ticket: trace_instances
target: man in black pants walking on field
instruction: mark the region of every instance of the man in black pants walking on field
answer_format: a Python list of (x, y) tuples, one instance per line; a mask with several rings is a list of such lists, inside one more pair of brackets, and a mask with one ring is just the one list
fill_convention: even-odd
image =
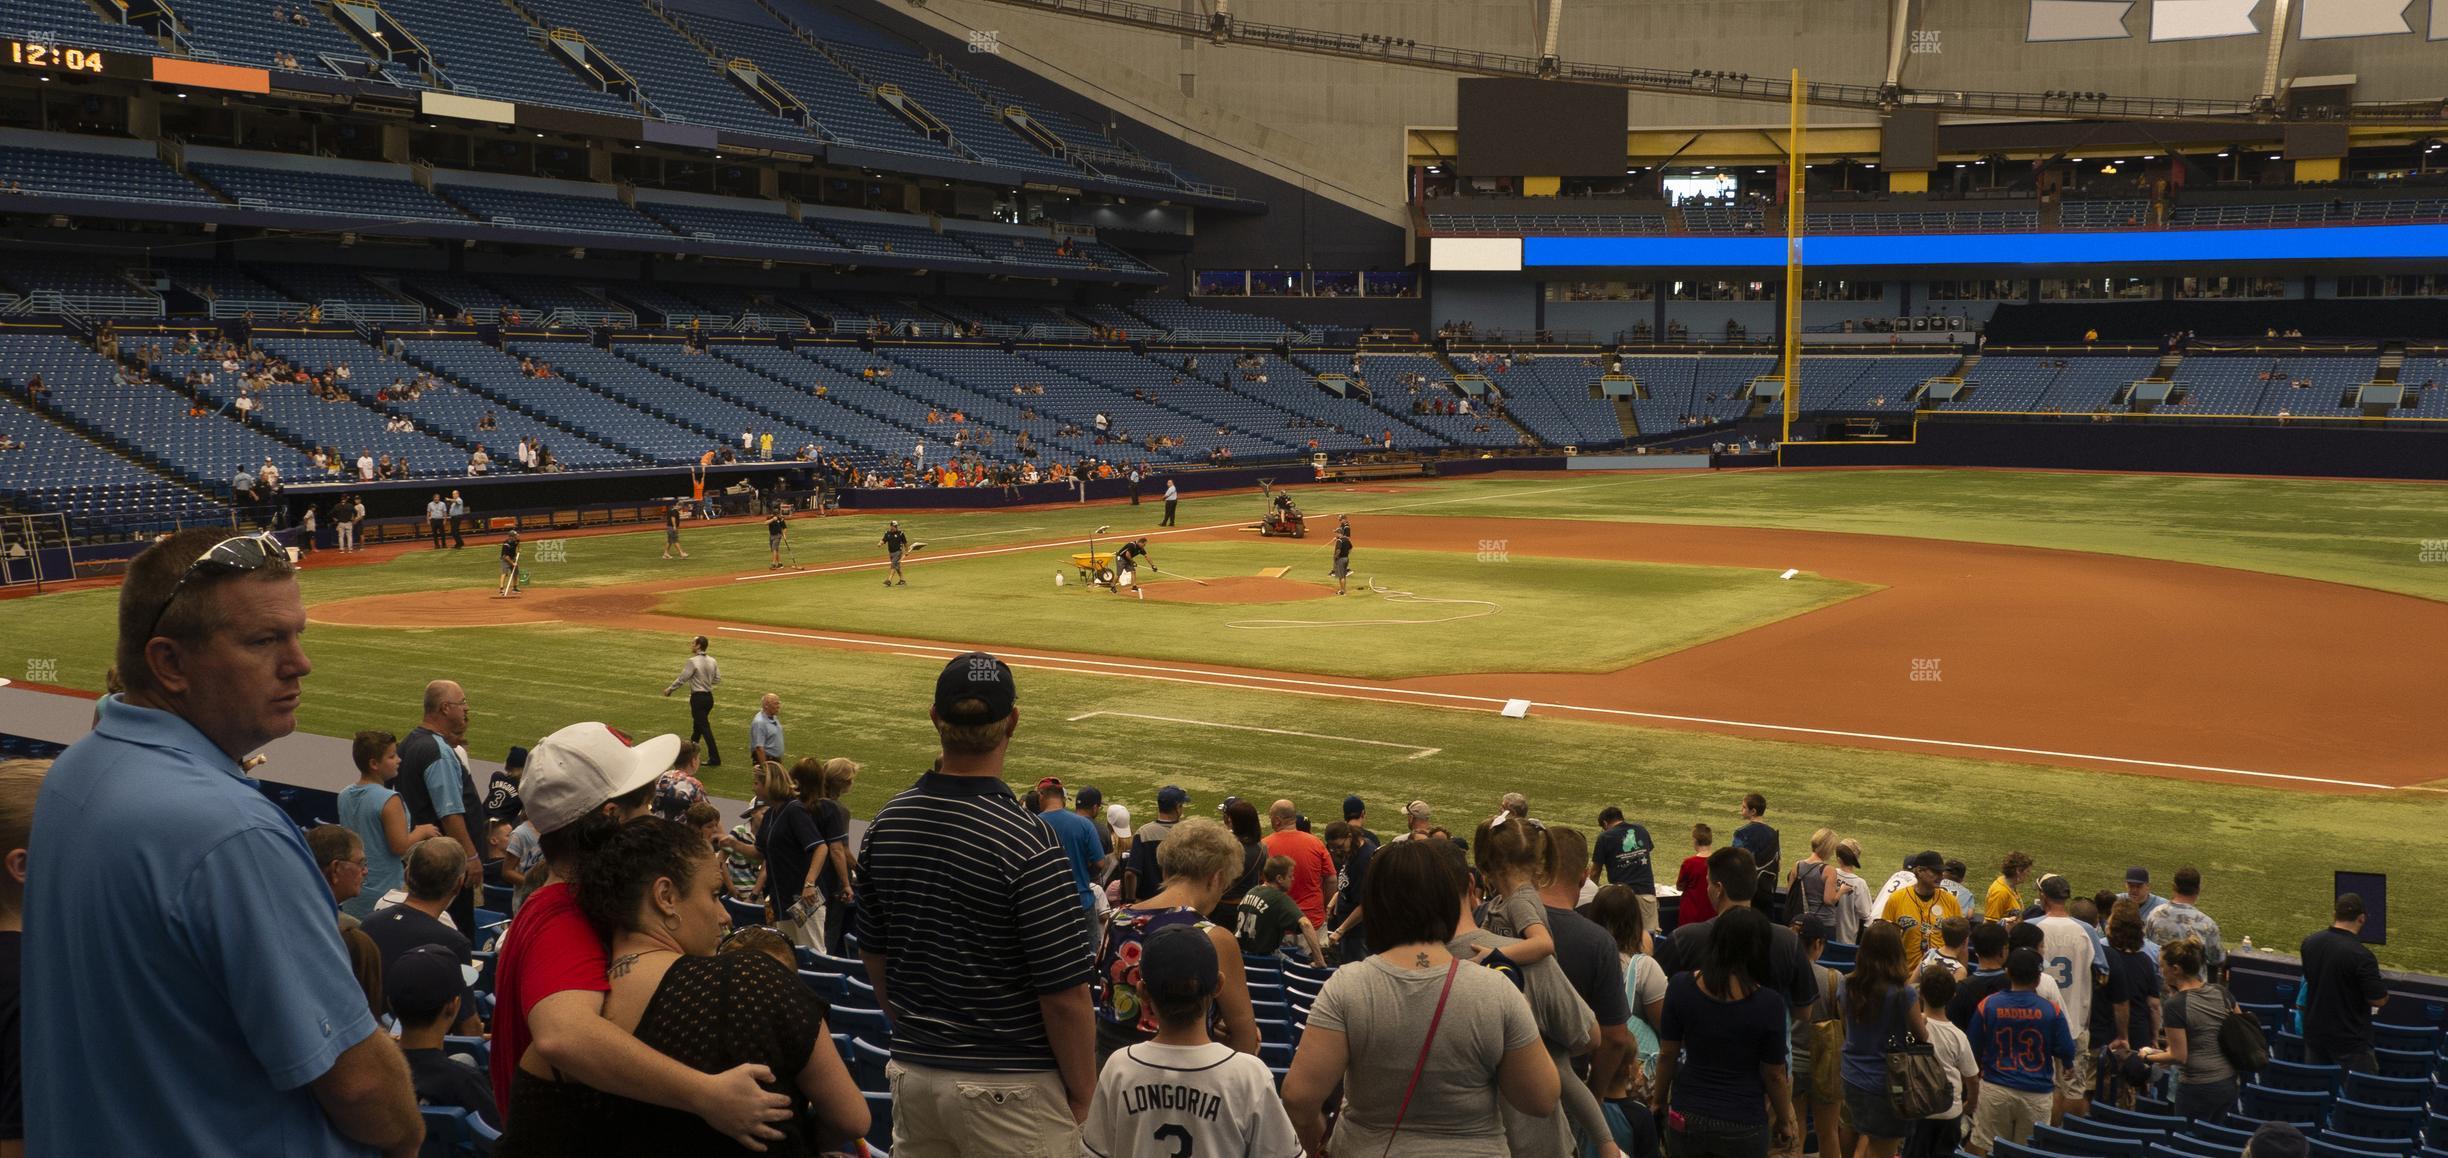
[(689, 740), (704, 745), (705, 758), (702, 767), (720, 766), (719, 748), (710, 719), (713, 702), (713, 689), (721, 680), (717, 663), (708, 653), (710, 645), (708, 638), (701, 635), (693, 639), (693, 650), (682, 671), (663, 693), (667, 698), (684, 684), (689, 688), (693, 730)]

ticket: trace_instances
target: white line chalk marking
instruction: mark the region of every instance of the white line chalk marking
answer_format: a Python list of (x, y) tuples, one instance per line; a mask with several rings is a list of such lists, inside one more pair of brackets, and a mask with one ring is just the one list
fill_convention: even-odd
[(1307, 738), (1404, 749), (1413, 753), (1405, 759), (1415, 760), (1436, 754), (1443, 749), (1383, 741), (1330, 735), (1283, 729), (1124, 712), (1105, 711), (1099, 710), (1069, 717), (1066, 722), (1077, 722), (1100, 717), (1124, 718)]
[[(996, 652), (1015, 668), (1028, 668), (1217, 687), (1237, 688), (1379, 702), (1411, 702), (1419, 705), (1488, 712), (1499, 711), (1507, 698), (1376, 685), (1087, 658)], [(2402, 785), (2037, 748), (1535, 701), (1532, 706), (1557, 711), (1789, 734), (1885, 742), (1947, 749), (2079, 760), (2141, 768), (2162, 768), (2261, 779), (2386, 791), (2448, 793), (2448, 788), (2428, 785)], [(723, 625), (722, 632), (867, 646), (934, 659), (976, 649)]]

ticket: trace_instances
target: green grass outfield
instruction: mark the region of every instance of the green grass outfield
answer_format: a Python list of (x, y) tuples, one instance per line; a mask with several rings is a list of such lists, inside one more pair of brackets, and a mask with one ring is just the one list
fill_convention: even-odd
[[(2236, 939), (2284, 949), (2324, 922), (2331, 868), (2388, 871), (2401, 899), (2448, 895), (2448, 795), (2420, 792), (2337, 796), (1780, 742), (1560, 719), (1503, 720), (1484, 713), (1024, 669), (1022, 729), (1010, 776), (1094, 782), (1144, 817), (1158, 784), (1181, 783), (1206, 810), (1227, 791), (1263, 800), (1286, 794), (1324, 818), (1348, 790), (1362, 794), (1382, 830), (1405, 799), (1424, 797), (1459, 824), (1513, 788), (1529, 794), (1541, 816), (1587, 826), (1599, 806), (1616, 803), (1650, 827), (1671, 864), (1695, 819), (1728, 829), (1741, 792), (1763, 791), (1790, 848), (1823, 823), (1864, 841), (1873, 871), (1929, 845), (1974, 864), (1977, 890), (2008, 848), (2027, 849), (2086, 892), (2116, 885), (2126, 864), (2199, 865), (2209, 882), (2204, 904)], [(2448, 538), (2448, 487), (1974, 472), (1561, 476), (1429, 483), (1405, 493), (1303, 498), (1312, 512), (1385, 510), (1424, 515), (1613, 518), (1874, 532), (2103, 551), (2238, 566), (2448, 598), (2448, 563), (2420, 563), (2421, 541)], [(409, 631), (316, 627), (307, 641), (317, 666), (300, 717), (305, 730), (342, 737), (367, 726), (406, 730), (426, 678), (456, 677), (471, 693), (473, 750), (489, 758), (575, 719), (602, 718), (632, 732), (687, 731), (686, 703), (658, 695), (685, 654), (681, 640), (567, 625)], [(859, 758), (870, 771), (849, 802), (866, 816), (933, 755), (924, 711), (937, 661), (889, 654), (821, 651), (727, 638), (717, 644), (727, 677), (719, 714), (727, 747), (741, 747), (756, 691), (782, 694), (794, 752)], [(82, 591), (0, 603), (0, 675), (56, 659), (59, 682), (97, 689), (109, 660), (115, 591)], [(761, 571), (765, 544), (757, 526), (688, 531), (689, 561), (662, 562), (657, 532), (567, 539), (565, 563), (532, 565), (538, 583), (595, 586), (679, 575)], [(309, 601), (490, 583), (490, 544), (460, 552), (411, 552), (388, 564), (309, 571)], [(1095, 522), (1154, 524), (1156, 508), (910, 517), (912, 532), (944, 552), (1072, 534)], [(793, 534), (803, 564), (872, 559), (880, 518), (799, 520)], [(2389, 967), (2448, 972), (2448, 923), (2400, 920), (2379, 956)], [(981, 639), (995, 605), (985, 620), (930, 613), (897, 627), (897, 634)], [(1238, 496), (1184, 502), (1185, 526), (1251, 515), (1259, 500)], [(733, 765), (708, 778), (726, 794), (741, 794), (745, 776)], [(832, 578), (741, 584), (752, 589), (824, 588)], [(1259, 605), (1266, 614), (1307, 614), (1321, 602)], [(861, 571), (841, 590), (888, 595)], [(733, 611), (771, 622), (779, 611), (750, 601)], [(1123, 651), (1106, 639), (1079, 638), (1074, 650)]]

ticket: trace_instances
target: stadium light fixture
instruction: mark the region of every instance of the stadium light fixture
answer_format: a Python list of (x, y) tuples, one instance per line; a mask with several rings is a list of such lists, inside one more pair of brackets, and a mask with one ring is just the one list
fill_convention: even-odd
[(2229, 152), (2223, 151), (2216, 154), (2217, 158), (2227, 158), (2231, 155)]

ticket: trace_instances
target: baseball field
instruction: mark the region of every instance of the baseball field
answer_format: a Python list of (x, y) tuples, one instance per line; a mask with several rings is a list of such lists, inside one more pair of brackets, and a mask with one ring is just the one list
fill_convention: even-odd
[[(869, 769), (848, 803), (864, 816), (932, 757), (925, 703), (943, 658), (973, 645), (997, 650), (1021, 669), (1022, 720), (1009, 778), (1093, 783), (1144, 818), (1159, 784), (1181, 784), (1203, 810), (1228, 794), (1293, 800), (1321, 820), (1356, 791), (1382, 831), (1415, 796), (1459, 829), (1517, 789), (1543, 818), (1585, 826), (1610, 802), (1649, 827), (1671, 865), (1698, 820), (1728, 832), (1741, 794), (1763, 792), (1791, 850), (1822, 824), (1863, 841), (1872, 877), (1928, 846), (1971, 863), (1977, 890), (2015, 848), (2088, 891), (2117, 886), (2127, 865), (2198, 866), (2228, 938), (2283, 949), (2324, 923), (2332, 870), (2385, 871), (2400, 902), (2448, 895), (2448, 489), (2439, 485), (2005, 472), (1756, 472), (1512, 476), (1300, 489), (1309, 538), (1259, 538), (1259, 495), (1195, 496), (1167, 529), (1154, 502), (901, 517), (917, 551), (901, 587), (881, 583), (881, 516), (802, 517), (791, 524), (791, 568), (770, 570), (760, 522), (686, 527), (687, 560), (662, 561), (660, 531), (528, 536), (526, 596), (493, 599), (494, 539), (458, 551), (392, 548), (307, 563), (313, 661), (301, 724), (324, 735), (410, 727), (427, 678), (459, 679), (472, 705), (471, 750), (491, 758), (571, 721), (598, 717), (635, 734), (689, 729), (685, 697), (662, 698), (695, 633), (711, 636), (725, 676), (717, 713), (728, 764), (708, 771), (709, 786), (744, 795), (747, 721), (761, 692), (780, 694), (793, 755), (850, 755)], [(0, 648), (76, 688), (99, 689), (110, 652), (115, 589), (86, 589), (0, 604)], [(1071, 558), (1100, 525), (1099, 551), (1148, 536), (1144, 595), (1085, 585)], [(2391, 968), (2448, 970), (2448, 925), (2400, 917), (2379, 956)], [(1326, 575), (1336, 514), (1354, 526), (1351, 593), (1336, 597)]]

